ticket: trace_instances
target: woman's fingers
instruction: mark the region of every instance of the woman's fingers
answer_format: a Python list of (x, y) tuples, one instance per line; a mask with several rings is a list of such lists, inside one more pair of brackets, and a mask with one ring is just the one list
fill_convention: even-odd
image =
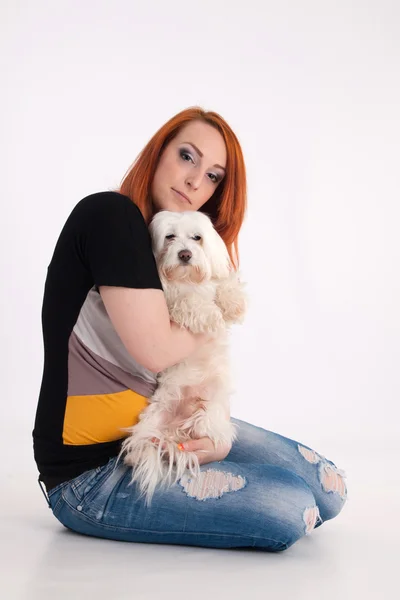
[[(205, 438), (195, 439), (191, 439), (181, 443), (177, 443), (177, 447), (180, 451), (193, 452), (196, 454), (200, 465), (217, 460), (223, 459), (227, 455), (229, 450), (221, 450), (217, 453), (213, 442), (210, 438), (206, 437)], [(152, 438), (152, 442), (158, 445), (160, 441), (159, 438)], [(166, 444), (164, 442), (161, 449), (166, 450)]]

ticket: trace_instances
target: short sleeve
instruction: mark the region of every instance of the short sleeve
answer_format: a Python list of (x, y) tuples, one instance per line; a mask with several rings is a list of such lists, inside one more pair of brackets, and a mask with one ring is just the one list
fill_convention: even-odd
[(127, 197), (115, 192), (102, 192), (88, 197), (82, 200), (80, 208), (82, 215), (81, 223), (85, 225), (81, 232), (84, 243), (82, 248), (85, 265), (90, 272), (94, 284), (97, 288), (102, 285), (137, 288), (151, 288), (162, 289), (152, 249), (150, 234), (142, 214), (137, 206)]

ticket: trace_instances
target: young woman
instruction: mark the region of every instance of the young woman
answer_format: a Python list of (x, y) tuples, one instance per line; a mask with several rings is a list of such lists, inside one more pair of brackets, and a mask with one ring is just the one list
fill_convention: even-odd
[(184, 449), (197, 452), (201, 466), (201, 478), (182, 480), (167, 490), (156, 492), (150, 507), (146, 507), (135, 485), (130, 485), (130, 468), (117, 460), (124, 428), (134, 425), (156, 387), (156, 373), (186, 358), (208, 339), (179, 328), (171, 323), (153, 255), (147, 225), (156, 211), (163, 209), (175, 211), (200, 210), (210, 215), (229, 252), (234, 269), (238, 259), (238, 236), (246, 208), (246, 175), (241, 149), (234, 132), (218, 114), (194, 107), (177, 114), (154, 135), (126, 175), (118, 192), (101, 192), (86, 197), (75, 206), (63, 227), (48, 269), (43, 302), (44, 369), (33, 434), (35, 458), (54, 516), (67, 528), (88, 535), (128, 541), (193, 545), (218, 548), (255, 547), (271, 551), (282, 551), (326, 521), (336, 516), (345, 504), (346, 490), (343, 471), (308, 447), (264, 429), (235, 419), (239, 436), (233, 446), (215, 450), (209, 438), (190, 441)]

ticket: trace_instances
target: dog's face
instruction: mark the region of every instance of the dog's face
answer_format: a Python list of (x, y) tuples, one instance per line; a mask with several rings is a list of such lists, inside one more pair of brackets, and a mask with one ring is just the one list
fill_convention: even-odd
[(153, 245), (153, 250), (160, 273), (164, 278), (170, 281), (182, 281), (196, 283), (212, 279), (222, 279), (229, 276), (230, 270), (230, 259), (225, 245), (222, 239), (215, 230), (209, 218), (201, 212), (193, 211), (178, 212), (160, 211), (154, 217), (149, 227)]

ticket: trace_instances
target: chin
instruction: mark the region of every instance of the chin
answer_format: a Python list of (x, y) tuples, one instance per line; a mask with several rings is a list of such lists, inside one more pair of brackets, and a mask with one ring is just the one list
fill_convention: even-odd
[[(183, 212), (187, 211), (194, 210), (190, 204), (184, 198), (180, 199), (180, 197), (174, 192), (172, 188), (167, 188), (164, 192), (160, 194), (161, 200), (154, 200), (153, 202), (156, 207), (158, 211)], [(157, 194), (153, 197), (156, 198)]]
[(237, 436), (235, 425), (230, 420), (231, 370), (229, 360), (229, 329), (232, 324), (241, 322), (245, 313), (247, 302), (243, 286), (236, 271), (232, 269), (226, 246), (205, 214), (194, 211), (172, 211), (162, 210), (155, 215), (150, 225), (153, 248), (171, 320), (194, 333), (209, 333), (208, 341), (180, 363), (167, 368), (158, 374), (158, 386), (148, 405), (140, 415), (138, 423), (127, 430), (128, 435), (123, 441), (120, 455), (124, 457), (124, 462), (132, 467), (132, 481), (137, 484), (148, 506), (157, 490), (176, 484), (183, 476), (198, 477), (200, 468), (196, 453), (179, 450), (178, 444), (193, 438), (210, 437), (216, 449), (221, 446), (231, 446)]

